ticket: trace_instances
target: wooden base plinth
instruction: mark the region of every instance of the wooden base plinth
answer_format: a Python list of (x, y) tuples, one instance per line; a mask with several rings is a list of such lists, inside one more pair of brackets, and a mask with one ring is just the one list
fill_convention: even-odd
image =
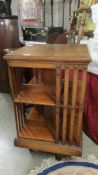
[(22, 147), (34, 150), (38, 150), (40, 151), (53, 153), (65, 155), (72, 156), (81, 156), (82, 152), (82, 151), (81, 147), (72, 146), (65, 144), (67, 145), (63, 145), (49, 142), (43, 141), (34, 140), (21, 138), (16, 138), (14, 141), (15, 146), (20, 147)]

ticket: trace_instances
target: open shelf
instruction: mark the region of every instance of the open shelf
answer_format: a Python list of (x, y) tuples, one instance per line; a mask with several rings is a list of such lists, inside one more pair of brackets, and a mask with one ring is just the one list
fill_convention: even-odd
[(27, 123), (26, 123), (19, 134), (19, 137), (28, 138), (30, 139), (41, 140), (47, 141), (54, 142), (55, 140), (52, 135), (50, 131), (48, 130), (47, 126), (42, 126), (38, 127), (40, 126), (35, 126), (35, 127), (31, 125), (30, 125)]
[(45, 119), (43, 115), (42, 116), (41, 112), (40, 112), (35, 108), (37, 107), (32, 107), (30, 111), (25, 120), (26, 122), (27, 123), (33, 126), (44, 126), (45, 124)]
[(54, 142), (54, 138), (51, 131), (48, 128), (46, 123), (45, 118), (38, 110), (35, 109), (37, 108), (32, 108), (29, 114), (26, 118), (24, 123), (25, 123), (23, 128), (21, 130), (19, 134), (20, 137), (33, 139), (42, 140)]
[(31, 104), (44, 105), (51, 106), (55, 106), (55, 100), (56, 102), (55, 97), (56, 99), (55, 94), (56, 93), (52, 93), (55, 92), (55, 86), (51, 87), (53, 86), (38, 85), (34, 85), (26, 84), (28, 85), (23, 85), (23, 88), (17, 96), (14, 101), (16, 102), (23, 103)]

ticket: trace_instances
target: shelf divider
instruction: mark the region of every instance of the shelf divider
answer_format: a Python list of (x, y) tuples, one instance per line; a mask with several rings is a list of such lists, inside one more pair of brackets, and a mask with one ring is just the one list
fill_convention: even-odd
[[(64, 85), (64, 106), (67, 106), (68, 104), (68, 100), (69, 86), (69, 65), (65, 65), (65, 70)], [(67, 128), (67, 118), (68, 110), (69, 109), (65, 108), (63, 110), (63, 116), (62, 131), (62, 143), (65, 144), (66, 142)]]
[(55, 139), (56, 143), (59, 143), (59, 135), (60, 125), (59, 127), (60, 123), (60, 96), (61, 82), (61, 70), (60, 65), (57, 65), (56, 70), (56, 125), (55, 129), (56, 127), (55, 134)]

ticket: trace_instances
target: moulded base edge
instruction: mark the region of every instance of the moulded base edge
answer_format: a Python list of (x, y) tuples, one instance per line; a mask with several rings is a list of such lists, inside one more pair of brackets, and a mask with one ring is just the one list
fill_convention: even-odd
[(22, 138), (16, 138), (14, 141), (15, 146), (20, 147), (27, 148), (32, 150), (36, 150), (40, 151), (53, 153), (71, 156), (81, 156), (82, 154), (82, 149), (81, 147), (66, 145), (58, 144), (50, 142), (44, 141), (34, 140)]

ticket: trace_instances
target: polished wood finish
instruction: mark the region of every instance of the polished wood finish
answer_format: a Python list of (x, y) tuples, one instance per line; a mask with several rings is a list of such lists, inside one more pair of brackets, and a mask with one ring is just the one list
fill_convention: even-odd
[(0, 17), (0, 92), (9, 92), (9, 88), (8, 75), (8, 71), (6, 62), (3, 58), (3, 57), (5, 54), (5, 49), (8, 49), (15, 48), (19, 47), (19, 43), (18, 28), (18, 20), (17, 16), (5, 16), (3, 17), (4, 16)]
[(59, 132), (60, 118), (59, 119), (60, 113), (60, 104), (59, 106), (60, 102), (60, 87), (61, 77), (60, 73), (61, 75), (60, 69), (60, 65), (58, 64), (56, 68), (56, 121), (55, 125), (56, 125), (55, 131), (55, 135), (56, 143), (60, 142), (59, 141)]
[[(68, 96), (69, 82), (69, 68), (68, 67), (70, 66), (66, 65), (65, 68), (65, 75), (64, 88), (64, 106), (68, 106)], [(66, 139), (67, 125), (67, 115), (68, 109), (66, 108), (64, 108), (63, 113), (63, 118), (62, 131), (62, 143), (65, 144), (66, 143)]]
[[(83, 107), (82, 106), (84, 101), (85, 93), (86, 80), (87, 74), (87, 70), (86, 72), (87, 67), (84, 67), (82, 78), (81, 83), (81, 88), (80, 95), (79, 106)], [(79, 144), (79, 140), (81, 136), (82, 126), (82, 121), (83, 109), (82, 111), (80, 108), (79, 113), (78, 124), (77, 122), (78, 125), (76, 137), (76, 141), (78, 145)]]
[[(38, 124), (34, 126), (33, 124), (33, 126), (28, 123), (25, 123), (25, 126), (24, 126), (19, 134), (19, 137), (26, 138), (28, 138), (38, 140), (49, 141), (53, 142), (54, 140), (54, 139), (46, 126), (46, 125), (41, 126), (40, 123), (38, 126)], [(33, 120), (32, 124), (34, 122)]]
[(19, 93), (15, 99), (15, 102), (28, 103), (33, 104), (46, 105), (51, 106), (55, 106), (55, 94), (53, 94), (53, 91), (51, 94), (51, 89), (52, 89), (56, 88), (51, 86), (49, 87), (46, 86), (46, 87), (42, 85), (24, 85), (23, 89)]
[(30, 139), (18, 138), (19, 139), (15, 139), (14, 144), (15, 142), (15, 146), (26, 148), (34, 150), (44, 151), (52, 153), (63, 154), (61, 155), (81, 156), (81, 149), (80, 147), (72, 146), (65, 144), (67, 145), (63, 145), (59, 143), (59, 144), (51, 142), (42, 141)]
[[(78, 66), (76, 67), (74, 67), (74, 76), (73, 80), (72, 95), (72, 106), (76, 106), (77, 102), (76, 103), (77, 93), (78, 79)], [(71, 116), (70, 121), (70, 130), (69, 133), (70, 131), (69, 136), (69, 141), (71, 145), (73, 142), (74, 128), (75, 114), (75, 108), (72, 108), (71, 110), (71, 114), (70, 118)]]
[[(35, 45), (31, 46), (27, 46), (23, 48), (18, 49), (12, 53), (5, 56), (6, 61), (7, 59), (9, 70), (9, 75), (12, 97), (14, 104), (15, 116), (17, 132), (17, 137), (15, 140), (15, 145), (32, 149), (37, 149), (43, 151), (74, 156), (72, 155), (80, 156), (82, 152), (82, 147), (81, 143), (82, 137), (82, 122), (83, 106), (85, 94), (86, 82), (87, 70), (87, 66), (90, 61), (90, 57), (86, 45)], [(30, 81), (26, 82), (24, 75), (24, 69), (28, 68), (33, 69), (32, 73), (32, 77)]]
[[(88, 51), (86, 45), (72, 45), (56, 44), (50, 45), (52, 44), (48, 44), (44, 45), (39, 45), (27, 46), (19, 49), (15, 51), (14, 52), (7, 55), (7, 60), (12, 60), (17, 62), (21, 60), (28, 61), (38, 61), (38, 63), (43, 61), (44, 63), (51, 62), (67, 62), (71, 62), (73, 61), (74, 63), (79, 62), (85, 63), (89, 61), (90, 60), (90, 56)], [(20, 66), (22, 66), (21, 64)]]

